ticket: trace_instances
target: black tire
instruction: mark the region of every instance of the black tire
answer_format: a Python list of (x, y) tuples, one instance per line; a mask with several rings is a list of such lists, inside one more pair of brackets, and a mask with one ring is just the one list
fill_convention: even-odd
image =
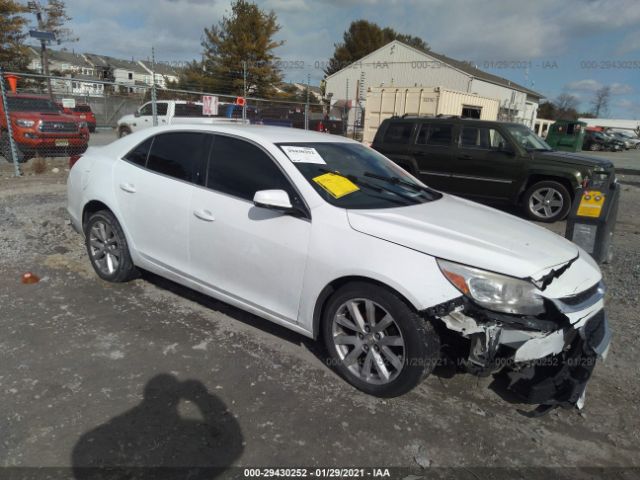
[[(523, 199), (523, 205), (524, 211), (529, 218), (536, 221), (548, 223), (552, 223), (564, 219), (570, 211), (572, 203), (572, 198), (567, 188), (559, 182), (552, 180), (544, 180), (536, 183), (529, 187), (525, 193)], [(562, 203), (560, 207), (556, 209), (555, 205), (548, 207), (552, 210), (547, 214), (547, 209), (543, 206), (539, 209), (535, 208), (539, 205), (538, 196), (534, 197), (535, 194), (546, 189), (552, 189), (560, 195)], [(559, 197), (554, 194), (555, 200)]]
[[(129, 281), (136, 276), (138, 272), (132, 261), (125, 235), (119, 223), (113, 214), (107, 210), (101, 210), (90, 215), (84, 227), (85, 239), (85, 244), (90, 261), (97, 275), (104, 280), (117, 283)], [(99, 229), (100, 224), (104, 224), (113, 235), (108, 234), (104, 237), (108, 239), (114, 238), (102, 243), (104, 247), (100, 250), (96, 246), (100, 240), (95, 237), (94, 227)], [(117, 260), (117, 265), (113, 268), (113, 261), (110, 263), (114, 270), (110, 272), (108, 266), (100, 263), (108, 254)]]
[(89, 126), (88, 128), (90, 133), (95, 133), (96, 129), (96, 126)]
[(121, 126), (123, 127), (119, 127), (118, 132), (118, 138), (121, 138), (128, 135), (132, 133), (130, 128), (125, 126)]
[[(380, 286), (364, 282), (352, 282), (343, 286), (330, 297), (323, 312), (322, 333), (326, 347), (331, 358), (331, 363), (336, 372), (352, 385), (365, 393), (379, 397), (395, 397), (410, 391), (432, 372), (440, 356), (440, 339), (431, 323), (418, 315), (397, 293)], [(399, 369), (393, 369), (398, 373), (386, 383), (373, 383), (362, 378), (353, 372), (345, 363), (338, 352), (338, 348), (334, 340), (334, 319), (340, 308), (351, 300), (370, 300), (393, 317), (394, 324), (389, 328), (397, 329), (403, 342), (402, 350), (404, 354)], [(393, 368), (386, 355), (380, 356), (381, 350), (377, 350), (379, 358), (383, 358), (387, 366)], [(353, 362), (362, 367), (366, 360)], [(379, 371), (375, 364), (370, 364), (371, 368)], [(374, 330), (367, 335), (373, 335)], [(354, 346), (350, 353), (357, 348)]]
[(599, 151), (600, 149), (600, 148), (599, 144), (595, 143), (593, 143), (589, 145), (589, 150), (592, 151)]

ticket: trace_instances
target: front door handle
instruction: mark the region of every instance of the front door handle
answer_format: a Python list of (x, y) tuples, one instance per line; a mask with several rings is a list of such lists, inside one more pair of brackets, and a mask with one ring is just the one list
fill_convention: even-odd
[(461, 155), (457, 157), (459, 158), (457, 159), (462, 160), (471, 160), (473, 157), (470, 155)]
[(212, 213), (208, 210), (204, 209), (199, 209), (201, 210), (196, 210), (193, 212), (195, 216), (199, 219), (204, 221), (211, 222), (215, 220), (215, 218)]
[(129, 183), (123, 183), (121, 184), (120, 185), (120, 189), (126, 192), (131, 193), (135, 193), (136, 191), (135, 186)]

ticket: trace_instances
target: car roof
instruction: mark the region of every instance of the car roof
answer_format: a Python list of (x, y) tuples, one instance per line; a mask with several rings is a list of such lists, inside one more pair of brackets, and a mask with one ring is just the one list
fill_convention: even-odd
[(297, 143), (360, 143), (354, 140), (344, 137), (327, 133), (311, 131), (287, 127), (260, 125), (224, 124), (182, 124), (166, 126), (154, 127), (144, 130), (149, 132), (149, 135), (166, 132), (185, 131), (202, 131), (212, 133), (219, 133), (239, 136), (259, 142), (268, 143), (282, 143), (286, 142)]
[(402, 117), (391, 117), (383, 121), (388, 122), (403, 122), (418, 123), (435, 122), (469, 124), (496, 125), (505, 125), (522, 126), (523, 124), (512, 122), (507, 122), (495, 120), (487, 120), (455, 116), (441, 116), (437, 117), (425, 116), (406, 116)]

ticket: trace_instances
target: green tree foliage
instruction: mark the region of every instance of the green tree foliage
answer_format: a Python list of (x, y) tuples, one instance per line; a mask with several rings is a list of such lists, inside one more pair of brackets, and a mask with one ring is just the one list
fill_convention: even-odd
[(202, 61), (190, 64), (185, 70), (181, 83), (185, 87), (199, 86), (208, 91), (242, 96), (244, 87), (243, 70), (243, 61), (246, 63), (248, 95), (263, 97), (273, 95), (273, 86), (283, 79), (277, 64), (278, 58), (273, 51), (284, 43), (273, 39), (274, 35), (280, 30), (275, 13), (262, 11), (257, 5), (246, 0), (235, 0), (231, 6), (231, 15), (223, 17), (218, 24), (205, 29), (202, 44), (204, 49)]
[(324, 69), (325, 75), (330, 75), (338, 71), (388, 43), (394, 40), (398, 40), (415, 48), (425, 51), (429, 51), (429, 46), (425, 41), (418, 37), (399, 33), (389, 27), (383, 28), (374, 23), (364, 20), (358, 20), (352, 22), (347, 30), (343, 33), (343, 42), (336, 44), (333, 56), (329, 61), (328, 66)]
[(21, 71), (25, 70), (29, 61), (23, 41), (25, 37), (24, 27), (26, 26), (27, 21), (24, 15), (27, 11), (26, 7), (13, 0), (0, 0), (0, 64), (2, 64), (5, 70), (14, 70)]

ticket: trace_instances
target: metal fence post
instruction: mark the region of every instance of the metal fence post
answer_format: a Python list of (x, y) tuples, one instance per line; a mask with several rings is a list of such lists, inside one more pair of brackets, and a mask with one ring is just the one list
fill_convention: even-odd
[[(14, 138), (13, 133), (7, 98), (4, 74), (4, 70), (0, 64), (0, 88), (7, 127), (6, 135), (8, 136), (9, 152), (3, 151), (2, 154), (5, 155), (10, 154), (14, 165), (15, 176), (18, 177), (22, 176), (19, 164), (18, 154)], [(8, 157), (7, 160), (11, 160)]]
[(157, 109), (156, 83), (155, 74), (155, 51), (153, 46), (152, 49), (152, 86), (151, 90), (152, 112), (153, 126), (158, 126)]

